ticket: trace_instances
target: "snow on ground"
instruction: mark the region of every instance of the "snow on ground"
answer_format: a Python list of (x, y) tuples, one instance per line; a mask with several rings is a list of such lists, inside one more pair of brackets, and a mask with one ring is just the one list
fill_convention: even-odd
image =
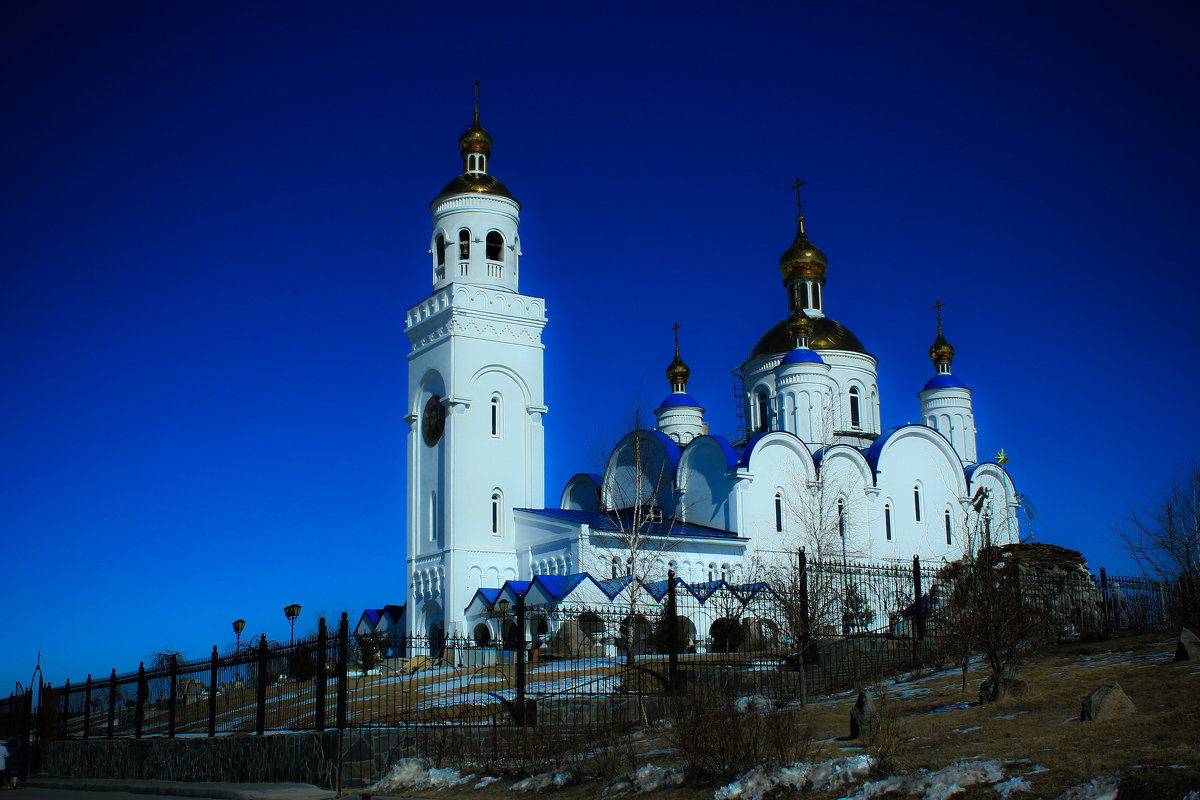
[(1119, 784), (1119, 772), (1106, 775), (1098, 776), (1085, 783), (1069, 788), (1055, 800), (1116, 800)]
[(932, 772), (923, 771), (913, 774), (892, 775), (882, 780), (864, 784), (859, 793), (852, 796), (854, 800), (867, 800), (893, 791), (907, 796), (920, 795), (925, 800), (945, 800), (973, 785), (984, 783), (994, 785), (1004, 781), (1002, 762), (997, 760), (956, 763)]
[(662, 768), (647, 764), (639, 768), (622, 774), (604, 790), (603, 797), (613, 797), (629, 793), (639, 793), (682, 785), (686, 776), (681, 769)]
[(1020, 792), (1032, 793), (1032, 785), (1022, 777), (1014, 777), (1006, 781), (999, 783), (993, 784), (992, 788), (999, 793), (1002, 800), (1006, 800), (1013, 794)]
[(401, 790), (430, 789), (444, 789), (458, 786), (473, 779), (475, 775), (464, 775), (455, 769), (431, 768), (425, 759), (410, 758), (401, 760), (392, 766), (387, 775), (375, 784), (367, 788), (367, 793)]
[(780, 787), (790, 787), (798, 790), (809, 784), (816, 790), (830, 790), (864, 779), (871, 769), (871, 760), (866, 754), (847, 757), (837, 758), (815, 764), (804, 762), (788, 767), (775, 767), (761, 766), (747, 772), (736, 780), (717, 790), (714, 795), (714, 800), (760, 800), (768, 792)]
[(530, 776), (513, 784), (511, 790), (525, 792), (529, 791), (538, 792), (548, 789), (559, 788), (567, 783), (570, 777), (567, 773), (549, 772)]

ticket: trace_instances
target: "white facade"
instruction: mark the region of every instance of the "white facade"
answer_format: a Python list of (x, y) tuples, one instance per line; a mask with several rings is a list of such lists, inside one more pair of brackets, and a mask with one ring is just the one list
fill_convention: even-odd
[[(615, 447), (603, 475), (579, 473), (563, 489), (557, 508), (544, 508), (543, 377), (541, 332), (546, 321), (544, 300), (518, 294), (519, 202), (486, 171), (492, 140), (476, 120), (460, 140), (464, 170), (433, 202), (432, 295), (409, 310), (406, 332), (409, 338), (408, 630), (417, 635), (469, 635), (481, 623), (467, 610), (477, 592), (538, 575), (565, 576), (587, 571), (600, 581), (630, 574), (641, 579), (664, 578), (669, 568), (687, 582), (752, 579), (801, 547), (816, 558), (941, 562), (961, 557), (964, 548), (1017, 541), (1018, 494), (1001, 464), (978, 461), (970, 389), (949, 371), (953, 352), (940, 331), (930, 353), (936, 372), (919, 393), (922, 423), (884, 429), (874, 358), (847, 328), (827, 316), (827, 259), (808, 239), (801, 215), (796, 238), (780, 259), (789, 316), (766, 331), (742, 366), (746, 421), (737, 443), (708, 433), (701, 404), (685, 391), (689, 372), (677, 350), (667, 372), (671, 392), (656, 411), (656, 431), (633, 431)], [(653, 545), (631, 551), (630, 530)]]

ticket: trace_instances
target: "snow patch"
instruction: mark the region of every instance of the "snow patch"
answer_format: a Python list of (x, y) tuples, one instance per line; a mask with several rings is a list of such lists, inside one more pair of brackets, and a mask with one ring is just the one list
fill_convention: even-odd
[(1086, 783), (1069, 788), (1055, 800), (1116, 800), (1119, 784), (1119, 773), (1115, 772), (1108, 775), (1097, 776)]
[(529, 791), (538, 792), (548, 789), (560, 788), (568, 782), (570, 776), (566, 773), (548, 772), (530, 776), (515, 783), (510, 788), (514, 791)]
[(869, 756), (861, 755), (837, 758), (815, 764), (804, 762), (795, 764), (790, 767), (775, 767), (761, 766), (749, 771), (714, 793), (714, 800), (760, 800), (768, 792), (781, 787), (788, 787), (798, 790), (809, 784), (814, 790), (827, 791), (864, 779), (871, 769), (872, 762)]
[(1029, 782), (1020, 777), (1013, 777), (1006, 781), (995, 784), (991, 787), (1000, 794), (1002, 800), (1007, 800), (1009, 796), (1018, 792), (1025, 792), (1032, 793), (1032, 787)]
[(474, 775), (464, 775), (455, 769), (430, 768), (428, 762), (423, 759), (410, 758), (401, 760), (392, 766), (388, 774), (376, 783), (367, 788), (367, 792), (382, 792), (398, 790), (425, 789), (444, 789), (458, 786), (472, 779)]
[(934, 772), (920, 772), (913, 774), (891, 776), (883, 780), (864, 784), (860, 792), (848, 800), (868, 800), (894, 791), (906, 796), (921, 795), (926, 800), (944, 800), (964, 791), (970, 786), (983, 783), (996, 784), (1004, 779), (1002, 762), (998, 760), (955, 763)]
[(500, 780), (499, 777), (485, 776), (476, 783), (474, 787), (476, 790), (484, 788), (487, 786)]
[(639, 793), (681, 785), (685, 778), (684, 772), (678, 769), (662, 768), (649, 764), (622, 774), (604, 790), (603, 797), (611, 797), (629, 793)]

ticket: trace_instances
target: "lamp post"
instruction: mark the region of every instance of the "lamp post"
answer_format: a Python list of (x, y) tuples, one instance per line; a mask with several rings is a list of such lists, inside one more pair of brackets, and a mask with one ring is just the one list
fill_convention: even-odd
[(291, 639), (290, 643), (294, 645), (294, 624), (296, 619), (300, 615), (301, 609), (301, 604), (291, 604), (284, 607), (284, 612), (286, 617), (289, 621), (291, 626)]
[(245, 627), (246, 623), (245, 619), (238, 619), (233, 621), (232, 625), (237, 641), (236, 648), (240, 651), (240, 636)]

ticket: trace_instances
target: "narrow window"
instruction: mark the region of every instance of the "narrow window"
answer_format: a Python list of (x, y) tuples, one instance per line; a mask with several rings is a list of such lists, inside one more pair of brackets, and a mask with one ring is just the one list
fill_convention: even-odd
[(821, 292), (819, 283), (814, 283), (812, 287), (813, 299), (813, 308), (817, 310), (821, 310)]
[(776, 492), (775, 497), (775, 528), (777, 532), (783, 532), (783, 500), (781, 492)]
[(488, 233), (486, 240), (486, 259), (490, 261), (503, 261), (503, 254), (504, 240), (502, 234), (496, 231), (492, 231)]
[(852, 386), (849, 390), (850, 420), (852, 429), (861, 429), (860, 406), (860, 399), (857, 387)]
[(721, 565), (721, 574), (720, 576), (722, 581), (728, 580), (730, 571), (728, 562)]
[(919, 484), (918, 486), (914, 486), (914, 504), (915, 522), (922, 522), (921, 496)]
[(837, 502), (837, 518), (839, 534), (842, 539), (845, 540), (845, 525), (844, 504), (843, 500), (839, 498)]
[(759, 431), (767, 431), (769, 428), (770, 417), (769, 400), (765, 391), (759, 391), (757, 394), (757, 399), (759, 423)]
[(429, 538), (430, 542), (437, 542), (437, 497), (436, 492), (432, 492), (430, 496), (429, 511)]
[(490, 409), (491, 419), (490, 417), (491, 436), (496, 437), (500, 437), (500, 400), (499, 396), (493, 396), (491, 400)]
[(633, 575), (633, 560), (631, 556), (626, 559), (626, 573), (629, 577)]
[(708, 581), (713, 583), (716, 579), (716, 567), (715, 563), (710, 563), (708, 566)]
[(469, 260), (470, 256), (470, 234), (465, 228), (459, 231), (459, 260)]
[(992, 546), (991, 527), (991, 515), (990, 510), (985, 510), (983, 518), (984, 537), (984, 544), (988, 547)]
[(951, 515), (950, 510), (947, 509), (944, 513), (945, 532), (947, 545), (953, 545), (951, 523)]
[(807, 283), (802, 283), (797, 287), (798, 291), (798, 307), (807, 310), (809, 307), (809, 300), (808, 287)]
[(613, 557), (611, 567), (611, 577), (615, 580), (619, 575), (619, 571), (620, 563), (618, 557)]
[(884, 510), (885, 532), (886, 540), (890, 541), (893, 539), (892, 522), (892, 512), (890, 504), (885, 504)]
[(446, 253), (446, 241), (443, 234), (439, 233), (435, 242), (435, 247), (438, 266), (444, 266)]
[(492, 531), (493, 535), (500, 535), (501, 531), (501, 514), (500, 510), (501, 504), (501, 497), (499, 491), (492, 493)]

